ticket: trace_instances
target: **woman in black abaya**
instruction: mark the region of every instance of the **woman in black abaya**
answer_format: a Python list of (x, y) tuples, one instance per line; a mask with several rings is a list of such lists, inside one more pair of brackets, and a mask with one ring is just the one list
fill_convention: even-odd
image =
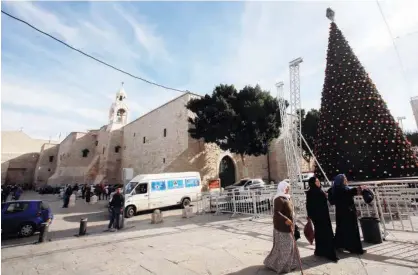
[(332, 198), (335, 203), (336, 213), (336, 225), (335, 244), (337, 249), (341, 249), (349, 251), (350, 253), (361, 254), (366, 253), (362, 246), (359, 230), (357, 216), (357, 212), (354, 201), (354, 196), (361, 194), (361, 188), (351, 188), (347, 186), (347, 179), (345, 175), (341, 174), (336, 176), (332, 189)]
[(307, 197), (306, 205), (308, 217), (313, 223), (315, 231), (315, 255), (318, 256), (327, 258), (332, 261), (337, 262), (339, 259), (336, 254), (334, 242), (334, 236), (330, 219), (326, 193), (322, 191), (321, 186), (319, 180), (315, 177), (311, 177), (309, 180), (309, 189), (306, 193)]

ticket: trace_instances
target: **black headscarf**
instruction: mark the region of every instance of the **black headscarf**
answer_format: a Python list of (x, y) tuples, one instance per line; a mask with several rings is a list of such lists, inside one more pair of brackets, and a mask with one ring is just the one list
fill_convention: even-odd
[(312, 189), (312, 190), (316, 189), (320, 189), (321, 188), (317, 186), (316, 183), (317, 178), (316, 177), (312, 177), (310, 178), (309, 178), (308, 182), (310, 190)]

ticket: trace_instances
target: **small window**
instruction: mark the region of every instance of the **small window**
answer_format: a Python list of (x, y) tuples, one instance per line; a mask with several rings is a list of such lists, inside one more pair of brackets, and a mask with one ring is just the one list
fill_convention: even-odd
[(49, 162), (52, 163), (54, 159), (54, 156), (49, 156)]
[(136, 134), (136, 133), (134, 133), (133, 135), (135, 138)]
[(135, 189), (135, 194), (144, 194), (148, 193), (148, 183), (141, 183), (137, 185)]
[(123, 96), (119, 96), (119, 101), (122, 101), (123, 100)]
[(105, 147), (103, 147), (102, 154), (106, 153), (105, 152)]
[(22, 212), (26, 210), (28, 208), (29, 204), (30, 203), (26, 203), (19, 202), (15, 203), (10, 203), (8, 207), (7, 208), (5, 213), (13, 213)]
[(143, 142), (145, 145), (146, 141), (146, 137), (143, 137)]
[(48, 168), (48, 172), (52, 171), (50, 170), (52, 169)]
[(90, 151), (88, 149), (84, 149), (83, 151), (82, 149), (82, 157), (86, 158), (88, 155)]
[(165, 158), (163, 158), (163, 163), (165, 163)]
[(124, 150), (126, 150), (126, 144), (124, 147)]
[(98, 146), (98, 141), (95, 141), (95, 146)]
[(164, 137), (166, 137), (167, 133), (167, 131), (165, 127), (163, 133)]
[(120, 146), (116, 146), (115, 149), (115, 153), (119, 153), (119, 151), (121, 147)]

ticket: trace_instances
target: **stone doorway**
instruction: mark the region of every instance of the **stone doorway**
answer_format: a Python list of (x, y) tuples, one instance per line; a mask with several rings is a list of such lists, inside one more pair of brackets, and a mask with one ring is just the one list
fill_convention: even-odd
[(235, 164), (234, 163), (231, 157), (227, 156), (226, 156), (221, 159), (219, 166), (219, 177), (221, 181), (221, 187), (225, 187), (233, 184), (236, 180), (235, 176), (236, 172)]

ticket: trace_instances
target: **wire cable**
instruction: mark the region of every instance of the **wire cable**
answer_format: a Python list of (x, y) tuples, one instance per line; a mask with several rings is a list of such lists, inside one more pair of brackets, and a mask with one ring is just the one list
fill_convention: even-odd
[(159, 84), (148, 80), (141, 77), (136, 76), (130, 73), (116, 67), (97, 58), (80, 50), (53, 36), (45, 32), (34, 26), (26, 21), (16, 17), (2, 10), (1, 9), (1, 13), (28, 26), (33, 29), (40, 33), (41, 33), (71, 49), (106, 66), (111, 68), (124, 74), (147, 83), (167, 90), (170, 90), (179, 92), (184, 93), (188, 92), (187, 90), (185, 91), (178, 89)]
[(378, 7), (389, 34), (395, 51), (397, 56), (398, 61), (400, 65), (403, 77), (408, 87), (408, 94), (410, 90), (409, 87), (410, 87), (409, 82), (406, 76), (406, 71), (404, 66), (397, 46), (390, 27), (387, 21), (380, 4), (379, 1), (380, 0), (376, 0)]

